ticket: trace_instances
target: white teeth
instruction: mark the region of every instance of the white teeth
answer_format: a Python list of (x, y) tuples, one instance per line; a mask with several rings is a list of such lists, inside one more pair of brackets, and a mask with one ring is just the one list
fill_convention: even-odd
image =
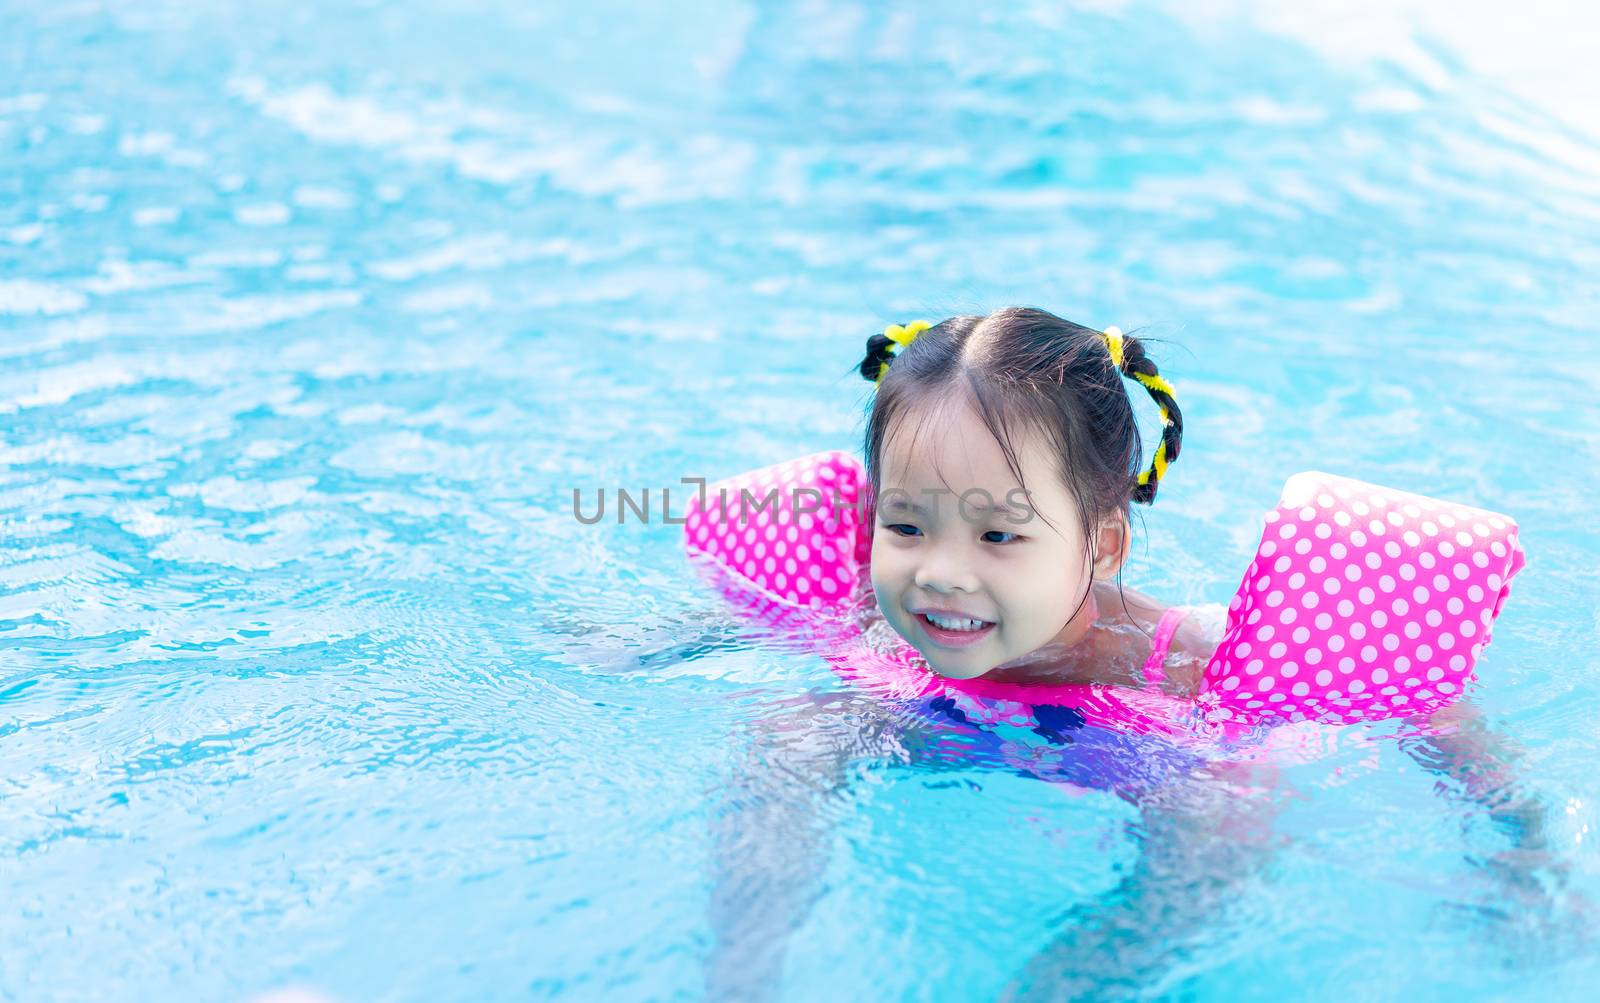
[(925, 614), (930, 621), (943, 629), (949, 630), (968, 631), (979, 630), (986, 622), (977, 619), (963, 618), (950, 619), (929, 614)]

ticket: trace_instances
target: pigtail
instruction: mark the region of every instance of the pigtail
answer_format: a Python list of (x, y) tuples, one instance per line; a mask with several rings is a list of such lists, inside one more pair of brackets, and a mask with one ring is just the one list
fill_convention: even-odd
[(861, 373), (865, 379), (880, 384), (888, 369), (890, 361), (906, 348), (923, 332), (931, 329), (932, 325), (927, 320), (915, 320), (904, 325), (890, 324), (882, 334), (868, 339), (868, 354), (861, 367)]
[(885, 334), (875, 334), (867, 339), (866, 356), (859, 366), (861, 377), (869, 382), (877, 383), (894, 356), (895, 343)]
[(1164, 477), (1168, 466), (1178, 458), (1181, 446), (1183, 420), (1172, 385), (1160, 375), (1154, 362), (1148, 358), (1142, 344), (1131, 335), (1121, 335), (1120, 339), (1121, 373), (1142, 385), (1158, 406), (1163, 425), (1161, 438), (1150, 467), (1140, 473), (1132, 493), (1132, 502), (1147, 505), (1153, 503), (1160, 480)]

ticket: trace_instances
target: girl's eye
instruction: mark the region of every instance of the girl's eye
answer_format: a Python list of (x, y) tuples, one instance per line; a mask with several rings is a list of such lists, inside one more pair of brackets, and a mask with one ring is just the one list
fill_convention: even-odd
[[(1014, 543), (1022, 538), (1019, 534), (1002, 531), (989, 531), (983, 534), (983, 539), (987, 542), (999, 545)], [(916, 538), (922, 534), (920, 528), (909, 524), (890, 524), (885, 527), (902, 538)], [(991, 537), (1001, 537), (1005, 539), (991, 539)]]

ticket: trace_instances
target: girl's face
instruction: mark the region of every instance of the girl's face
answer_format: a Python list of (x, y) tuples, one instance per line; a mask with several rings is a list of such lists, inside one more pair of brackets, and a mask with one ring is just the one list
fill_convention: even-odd
[(972, 679), (1051, 643), (1073, 644), (1082, 638), (1096, 617), (1090, 581), (1115, 574), (1126, 551), (1121, 521), (1095, 530), (1095, 544), (1104, 557), (1095, 564), (1081, 529), (1079, 514), (1039, 436), (1031, 433), (1017, 441), (1017, 458), (1028, 489), (1017, 483), (996, 440), (970, 405), (964, 402), (923, 423), (908, 417), (884, 445), (870, 573), (878, 604), (889, 624), (919, 651), (934, 672), (953, 679)]

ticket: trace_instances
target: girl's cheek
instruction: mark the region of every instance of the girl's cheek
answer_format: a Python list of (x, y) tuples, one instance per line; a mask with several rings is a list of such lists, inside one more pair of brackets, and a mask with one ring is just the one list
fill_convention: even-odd
[(870, 567), (870, 577), (874, 590), (881, 593), (893, 591), (901, 571), (891, 551), (882, 550), (875, 546), (872, 552)]

